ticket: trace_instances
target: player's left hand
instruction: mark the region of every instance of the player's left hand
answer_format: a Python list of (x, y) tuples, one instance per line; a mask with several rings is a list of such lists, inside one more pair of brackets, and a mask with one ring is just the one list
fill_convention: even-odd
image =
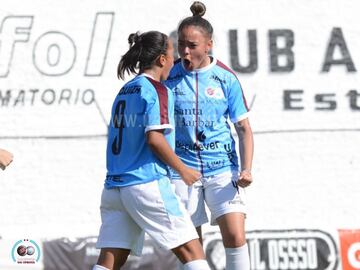
[(237, 182), (237, 183), (239, 186), (244, 188), (249, 186), (252, 182), (253, 180), (251, 172), (248, 170), (244, 170), (240, 172), (239, 178)]

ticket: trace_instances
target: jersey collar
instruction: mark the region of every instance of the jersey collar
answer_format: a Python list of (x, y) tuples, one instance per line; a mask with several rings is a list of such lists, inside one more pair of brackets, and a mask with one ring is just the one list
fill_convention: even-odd
[(211, 56), (210, 57), (212, 58), (212, 62), (208, 65), (204, 67), (199, 69), (195, 69), (191, 71), (186, 70), (186, 68), (184, 66), (183, 61), (181, 61), (181, 65), (183, 70), (187, 73), (200, 73), (208, 71), (210, 69), (216, 65), (217, 59), (215, 57)]
[(137, 76), (142, 77), (147, 77), (155, 81), (156, 81), (151, 75), (144, 73), (142, 73)]

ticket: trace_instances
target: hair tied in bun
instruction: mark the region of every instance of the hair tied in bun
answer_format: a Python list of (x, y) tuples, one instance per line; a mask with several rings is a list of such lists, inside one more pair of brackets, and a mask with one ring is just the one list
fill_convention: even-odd
[(195, 1), (191, 6), (190, 9), (193, 15), (194, 16), (198, 16), (202, 17), (205, 13), (206, 11), (206, 7), (203, 3), (199, 1)]

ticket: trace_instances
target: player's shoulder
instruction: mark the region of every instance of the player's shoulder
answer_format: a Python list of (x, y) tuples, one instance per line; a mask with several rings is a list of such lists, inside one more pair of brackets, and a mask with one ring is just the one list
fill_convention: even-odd
[(119, 92), (118, 96), (126, 96), (133, 97), (137, 96), (140, 98), (145, 96), (145, 97), (153, 95), (156, 92), (155, 87), (147, 77), (142, 74), (136, 76), (126, 83), (123, 86)]
[(229, 67), (223, 63), (223, 62), (217, 59), (215, 59), (215, 67), (219, 73), (223, 73), (222, 74), (237, 78), (237, 76), (235, 72)]
[(141, 97), (147, 100), (156, 100), (160, 98), (168, 97), (170, 91), (168, 87), (163, 83), (152, 78), (152, 77), (145, 75), (143, 75), (141, 79), (140, 78), (142, 87), (141, 88)]
[(178, 67), (181, 66), (182, 60), (181, 62), (181, 58), (179, 58), (175, 60), (174, 63), (174, 67)]
[(166, 83), (167, 83), (179, 80), (184, 77), (184, 73), (182, 65), (181, 58), (178, 58), (174, 63), (174, 65), (171, 70), (167, 79), (166, 78)]
[(124, 84), (121, 88), (118, 94), (118, 96), (122, 96), (130, 94), (139, 94), (141, 91), (141, 86), (138, 81), (136, 76), (129, 81)]
[(145, 79), (144, 80), (144, 76), (140, 74), (141, 75), (138, 75), (133, 78), (124, 84), (123, 87), (124, 88), (132, 87), (137, 86), (141, 87), (143, 85), (147, 83)]

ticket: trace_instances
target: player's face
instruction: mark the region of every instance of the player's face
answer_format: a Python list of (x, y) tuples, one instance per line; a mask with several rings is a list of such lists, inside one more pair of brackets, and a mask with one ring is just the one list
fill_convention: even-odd
[(183, 29), (179, 34), (178, 45), (178, 50), (179, 54), (183, 61), (184, 65), (187, 70), (192, 70), (201, 68), (207, 66), (210, 62), (210, 58), (209, 60), (208, 53), (212, 46), (212, 40), (203, 32), (201, 28), (194, 26), (188, 26)]
[(173, 43), (169, 37), (167, 47), (167, 52), (165, 56), (164, 57), (165, 59), (163, 68), (161, 76), (161, 80), (166, 80), (172, 67), (173, 67), (174, 59), (174, 50)]

